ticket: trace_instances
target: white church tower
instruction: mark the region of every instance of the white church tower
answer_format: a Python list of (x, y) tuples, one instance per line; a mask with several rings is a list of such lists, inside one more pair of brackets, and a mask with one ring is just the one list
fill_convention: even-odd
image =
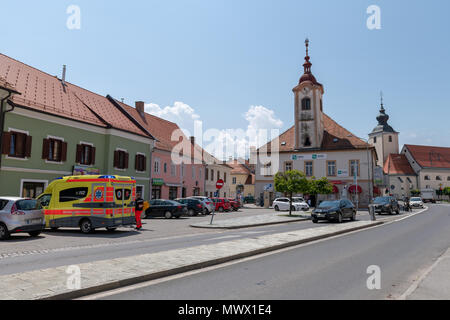
[(323, 85), (318, 82), (311, 72), (311, 66), (309, 54), (309, 41), (307, 38), (305, 42), (306, 48), (306, 54), (304, 68), (304, 73), (300, 79), (298, 84), (293, 90), (295, 97), (295, 150), (301, 150), (310, 149), (312, 150), (320, 148), (322, 144), (324, 128), (323, 121), (323, 117), (322, 113), (323, 109), (322, 97), (324, 93)]
[(375, 147), (378, 157), (377, 167), (383, 167), (390, 154), (399, 154), (399, 133), (394, 130), (388, 123), (389, 117), (386, 113), (383, 102), (383, 98), (381, 94), (381, 106), (380, 113), (377, 118), (378, 124), (374, 129), (369, 135), (369, 143)]

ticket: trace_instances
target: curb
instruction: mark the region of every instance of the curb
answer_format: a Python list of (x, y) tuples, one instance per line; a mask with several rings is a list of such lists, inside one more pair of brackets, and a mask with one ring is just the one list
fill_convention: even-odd
[(271, 222), (265, 222), (257, 224), (240, 225), (234, 226), (222, 226), (224, 227), (218, 226), (210, 226), (204, 225), (206, 226), (195, 225), (191, 225), (189, 226), (194, 228), (213, 229), (237, 229), (255, 227), (271, 225), (284, 224), (286, 223), (299, 222), (310, 220), (310, 218), (297, 218), (299, 219), (294, 219), (285, 221)]
[(121, 288), (127, 286), (149, 281), (174, 275), (221, 264), (235, 260), (243, 259), (248, 257), (282, 249), (306, 243), (328, 238), (343, 234), (374, 227), (385, 223), (380, 221), (372, 224), (334, 232), (327, 234), (294, 241), (281, 244), (238, 254), (211, 260), (159, 272), (149, 274), (142, 276), (134, 277), (122, 280), (115, 281), (87, 288), (43, 298), (37, 300), (69, 300)]

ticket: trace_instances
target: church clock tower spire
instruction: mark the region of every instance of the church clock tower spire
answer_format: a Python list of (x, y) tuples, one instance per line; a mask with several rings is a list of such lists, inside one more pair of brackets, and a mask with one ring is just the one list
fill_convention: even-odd
[(305, 41), (306, 53), (304, 66), (304, 73), (301, 77), (298, 84), (293, 90), (295, 97), (295, 147), (297, 150), (310, 149), (320, 149), (323, 138), (323, 131), (322, 97), (324, 93), (323, 86), (316, 79), (312, 73), (311, 69), (312, 65), (309, 54), (309, 46), (310, 42), (308, 38)]

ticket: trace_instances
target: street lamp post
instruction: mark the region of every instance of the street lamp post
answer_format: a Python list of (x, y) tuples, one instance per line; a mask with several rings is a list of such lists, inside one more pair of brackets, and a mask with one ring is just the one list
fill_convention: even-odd
[[(370, 158), (369, 151), (369, 147), (370, 145), (368, 139), (364, 139), (353, 135), (348, 135), (348, 137), (354, 137), (359, 139), (365, 142), (366, 144), (367, 158), (368, 178), (369, 184), (368, 182), (369, 190), (369, 195), (368, 204), (370, 204), (370, 202), (373, 197), (373, 162)], [(356, 180), (356, 189), (358, 188), (357, 181), (357, 177)], [(357, 206), (358, 206), (359, 202), (358, 200), (357, 202)], [(370, 173), (372, 170), (372, 176)]]

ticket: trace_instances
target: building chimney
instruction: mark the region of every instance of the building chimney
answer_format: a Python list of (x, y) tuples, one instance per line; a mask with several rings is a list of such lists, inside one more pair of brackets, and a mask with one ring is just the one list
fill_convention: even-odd
[(137, 110), (141, 113), (144, 113), (145, 107), (145, 103), (142, 101), (136, 101), (135, 105)]
[(190, 137), (191, 144), (195, 145), (195, 137), (193, 136)]
[(62, 84), (65, 85), (66, 73), (66, 65), (63, 65), (62, 78)]

